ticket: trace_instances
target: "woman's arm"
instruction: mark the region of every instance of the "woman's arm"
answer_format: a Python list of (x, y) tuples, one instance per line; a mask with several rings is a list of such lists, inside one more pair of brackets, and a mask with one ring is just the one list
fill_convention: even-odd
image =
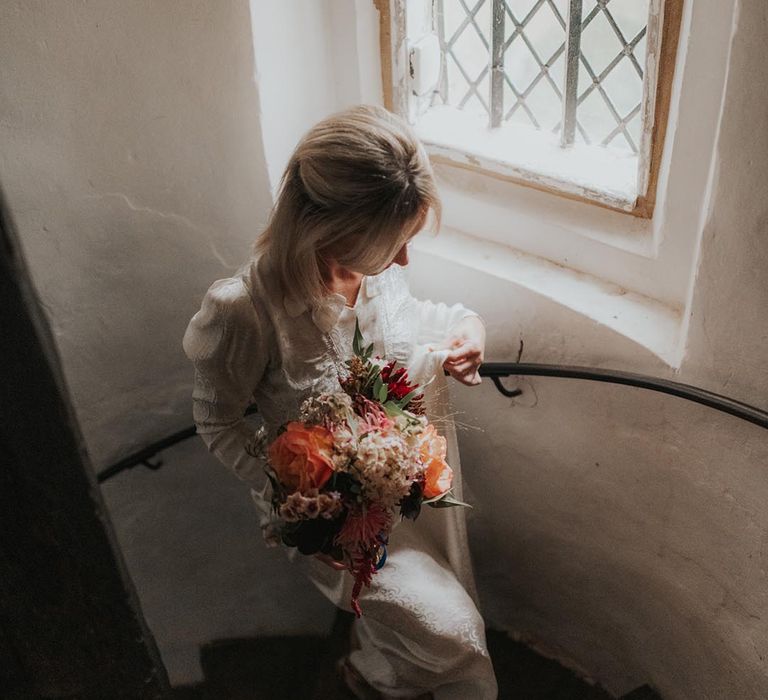
[(244, 414), (263, 375), (269, 357), (268, 325), (259, 315), (241, 279), (233, 278), (216, 281), (205, 294), (200, 311), (191, 319), (183, 339), (184, 351), (195, 366), (193, 398), (193, 414), (198, 433), (210, 451), (240, 478), (258, 487), (265, 481), (262, 460), (248, 453), (247, 447), (254, 437), (254, 430), (244, 419)]
[(478, 384), (482, 381), (478, 371), (484, 359), (485, 339), (485, 326), (478, 314), (465, 317), (451, 329), (448, 340), (450, 351), (443, 366), (454, 378), (463, 383), (470, 386)]
[(417, 308), (418, 327), (417, 334), (417, 343), (429, 345), (433, 350), (448, 349), (449, 353), (443, 365), (444, 369), (457, 380), (467, 385), (475, 385), (482, 382), (477, 370), (484, 359), (485, 337), (485, 325), (478, 314), (459, 303), (450, 306), (442, 302), (434, 302), (427, 300), (417, 300), (411, 296), (412, 302)]

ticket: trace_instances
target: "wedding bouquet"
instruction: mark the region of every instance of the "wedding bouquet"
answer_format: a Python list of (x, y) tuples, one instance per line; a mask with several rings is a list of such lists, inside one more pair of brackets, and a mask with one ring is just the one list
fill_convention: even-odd
[(322, 553), (344, 563), (354, 578), (351, 606), (358, 617), (362, 614), (358, 598), (364, 584), (369, 587), (373, 576), (386, 562), (386, 545), (396, 517), (415, 519), (424, 503), (433, 507), (466, 506), (451, 495), (452, 471), (446, 460), (446, 441), (426, 419), (422, 405), (424, 388), (411, 385), (405, 369), (396, 367), (396, 362), (371, 357), (373, 345), (366, 346), (356, 323), (352, 358), (347, 361), (348, 376), (340, 377), (340, 391), (311, 397), (302, 404), (298, 418), (284, 425), (273, 443), (260, 447), (272, 488), (272, 506), (278, 519), (276, 535), (282, 543), (307, 555)]

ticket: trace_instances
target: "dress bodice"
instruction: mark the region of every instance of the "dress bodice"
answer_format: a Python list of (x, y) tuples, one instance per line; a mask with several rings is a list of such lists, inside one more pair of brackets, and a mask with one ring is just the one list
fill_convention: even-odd
[(246, 449), (254, 429), (243, 419), (246, 406), (255, 401), (270, 433), (297, 416), (301, 402), (310, 395), (339, 390), (339, 375), (344, 373), (344, 363), (352, 354), (352, 339), (356, 319), (367, 344), (374, 345), (374, 353), (388, 360), (394, 359), (407, 368), (412, 381), (421, 385), (439, 372), (447, 352), (445, 342), (453, 326), (466, 316), (474, 314), (461, 304), (451, 305), (416, 300), (409, 292), (406, 269), (396, 264), (377, 275), (363, 278), (354, 309), (347, 309), (343, 295), (330, 293), (314, 308), (293, 297), (279, 294), (277, 282), (263, 259), (251, 260), (232, 277), (214, 282), (205, 295), (200, 311), (191, 319), (184, 338), (184, 350), (196, 366), (192, 408), (197, 429), (212, 452), (241, 478), (263, 485), (263, 467)]
[[(447, 443), (447, 458), (454, 471), (453, 491), (460, 500), (463, 496), (458, 448), (442, 368), (452, 327), (472, 312), (463, 306), (417, 300), (409, 292), (405, 269), (395, 264), (378, 275), (364, 278), (354, 309), (346, 309), (343, 296), (329, 293), (318, 307), (310, 308), (295, 298), (279, 296), (270, 273), (253, 260), (232, 277), (214, 282), (205, 295), (200, 309), (191, 320), (184, 337), (184, 350), (195, 365), (193, 412), (197, 430), (211, 452), (251, 486), (251, 492), (267, 541), (274, 518), (262, 463), (249, 448), (255, 429), (244, 417), (247, 406), (254, 401), (270, 430), (297, 416), (301, 401), (310, 394), (338, 390), (338, 374), (351, 352), (356, 319), (367, 344), (374, 344), (374, 353), (398, 361), (407, 368), (411, 380), (426, 387), (423, 400), (427, 416), (437, 423)], [(374, 651), (377, 665), (381, 659), (380, 647), (394, 648), (400, 638), (435, 647), (434, 659), (447, 660), (435, 674), (441, 684), (455, 681), (461, 697), (495, 698), (495, 684), (482, 640), (483, 624), (469, 598), (476, 599), (467, 542), (463, 509), (425, 509), (417, 521), (401, 531), (391, 544), (388, 565), (364, 594), (369, 596), (371, 621), (379, 613), (386, 622), (366, 645)], [(287, 554), (337, 606), (346, 605), (351, 595), (352, 578), (290, 548)], [(454, 648), (471, 649), (480, 669), (466, 669), (455, 663)], [(467, 693), (467, 679), (478, 675), (484, 689)], [(407, 663), (400, 671), (398, 683), (408, 685)], [(449, 589), (457, 594), (452, 598), (442, 591)], [(445, 586), (435, 593), (436, 580)], [(420, 677), (424, 670), (414, 666)]]

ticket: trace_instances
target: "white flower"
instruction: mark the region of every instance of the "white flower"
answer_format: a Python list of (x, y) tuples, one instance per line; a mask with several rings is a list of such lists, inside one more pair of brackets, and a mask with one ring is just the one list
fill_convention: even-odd
[(343, 392), (336, 392), (310, 397), (303, 402), (300, 408), (300, 420), (305, 423), (320, 424), (329, 424), (333, 425), (344, 424), (349, 416), (353, 413), (351, 397)]

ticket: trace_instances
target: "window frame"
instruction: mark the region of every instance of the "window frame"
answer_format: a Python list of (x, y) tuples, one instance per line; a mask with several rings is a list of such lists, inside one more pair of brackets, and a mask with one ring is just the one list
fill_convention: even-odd
[[(478, 172), (491, 177), (574, 200), (588, 203), (643, 219), (652, 219), (656, 205), (659, 175), (668, 123), (678, 46), (685, 0), (651, 0), (659, 3), (658, 11), (649, 13), (648, 36), (660, 36), (657, 61), (649, 50), (646, 66), (647, 77), (644, 81), (644, 90), (653, 90), (654, 100), (643, 97), (643, 134), (639, 153), (638, 193), (634, 201), (628, 204), (612, 198), (604, 193), (578, 186), (564, 179), (542, 176), (534, 172), (496, 161), (492, 165), (457, 147), (436, 146), (425, 140), (431, 158), (434, 162)], [(406, 30), (407, 0), (374, 0), (380, 19), (379, 26), (383, 98), (385, 107), (407, 118), (409, 113), (410, 71)]]

